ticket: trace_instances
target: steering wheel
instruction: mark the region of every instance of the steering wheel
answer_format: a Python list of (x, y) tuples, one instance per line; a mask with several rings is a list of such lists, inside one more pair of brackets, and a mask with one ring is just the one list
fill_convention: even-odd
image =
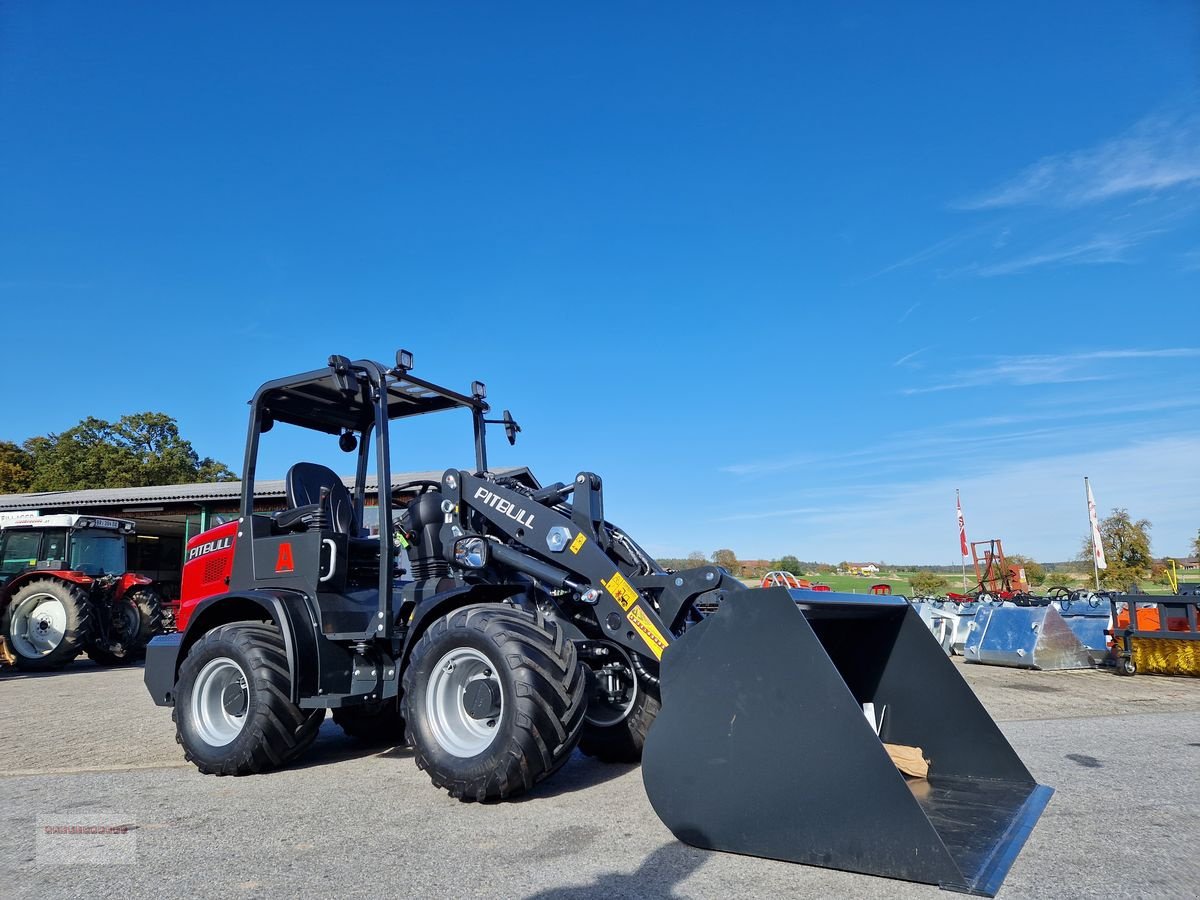
[(393, 497), (409, 488), (421, 488), (417, 492), (418, 497), (435, 489), (439, 489), (443, 486), (440, 480), (418, 479), (400, 485), (392, 489)]

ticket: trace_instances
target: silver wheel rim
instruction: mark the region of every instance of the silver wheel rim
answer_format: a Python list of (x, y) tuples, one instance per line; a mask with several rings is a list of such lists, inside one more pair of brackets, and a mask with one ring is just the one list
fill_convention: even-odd
[[(620, 647), (614, 644), (606, 644), (610, 655), (616, 657), (612, 661), (620, 663), (627, 673), (632, 686), (627, 699), (623, 704), (618, 705), (606, 703), (602, 704), (595, 704), (589, 701), (585, 714), (585, 721), (594, 726), (601, 727), (610, 727), (619, 723), (627, 717), (636, 703), (640, 689), (635, 671), (627, 653)], [(593, 670), (596, 677), (604, 677), (601, 673)]]
[[(425, 711), (435, 740), (442, 749), (454, 756), (464, 758), (474, 757), (485, 751), (495, 739), (503, 710), (504, 696), (503, 688), (494, 671), (493, 663), (481, 652), (472, 648), (460, 647), (448, 652), (437, 662), (431, 673), (426, 694)], [(468, 714), (465, 704), (466, 693), (471, 683), (479, 680), (491, 682), (499, 699), (493, 715), (477, 719)]]
[(195, 680), (190, 702), (191, 718), (199, 735), (206, 744), (216, 747), (228, 745), (240, 734), (245, 724), (249, 701), (249, 691), (246, 675), (239, 665), (230, 658), (220, 657), (207, 662)]
[(9, 630), (13, 648), (21, 657), (36, 658), (49, 654), (63, 642), (67, 624), (67, 609), (60, 599), (48, 593), (37, 593), (26, 598), (13, 610)]

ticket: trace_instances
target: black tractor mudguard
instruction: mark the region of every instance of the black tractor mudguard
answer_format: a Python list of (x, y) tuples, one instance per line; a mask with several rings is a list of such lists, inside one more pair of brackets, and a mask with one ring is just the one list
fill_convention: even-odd
[(173, 694), (179, 667), (192, 645), (213, 628), (233, 622), (258, 619), (273, 622), (279, 629), (284, 641), (292, 687), (292, 702), (317, 694), (319, 672), (318, 632), (308, 599), (301, 592), (283, 589), (242, 591), (210, 597), (199, 603), (191, 615), (185, 632), (157, 636), (147, 644), (144, 681), (156, 704), (173, 706)]
[[(1038, 785), (905, 598), (772, 590), (731, 591), (717, 612), (691, 628), (667, 650), (662, 659), (662, 710), (649, 732), (642, 764), (644, 783), (654, 809), (677, 838), (694, 846), (940, 885), (950, 889), (993, 897), (1053, 792)], [(930, 764), (929, 778), (907, 779), (891, 760), (882, 742), (919, 747)], [(864, 714), (864, 703), (874, 704), (874, 723)]]

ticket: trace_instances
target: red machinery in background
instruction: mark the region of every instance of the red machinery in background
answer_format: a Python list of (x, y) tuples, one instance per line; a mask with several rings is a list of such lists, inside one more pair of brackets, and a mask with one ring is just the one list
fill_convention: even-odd
[(977, 585), (971, 594), (947, 593), (948, 598), (956, 602), (973, 602), (986, 594), (994, 599), (1007, 600), (1029, 594), (1030, 588), (1023, 566), (1007, 563), (1000, 539), (971, 542), (970, 545)]

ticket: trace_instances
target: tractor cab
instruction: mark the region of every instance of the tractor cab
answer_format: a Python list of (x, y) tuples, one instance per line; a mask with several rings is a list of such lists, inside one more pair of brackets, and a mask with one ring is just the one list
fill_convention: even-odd
[(76, 572), (92, 578), (123, 574), (126, 570), (126, 537), (134, 533), (135, 525), (129, 520), (65, 514), (51, 515), (31, 515), (0, 525), (0, 585), (7, 584), (15, 577), (31, 569)]

